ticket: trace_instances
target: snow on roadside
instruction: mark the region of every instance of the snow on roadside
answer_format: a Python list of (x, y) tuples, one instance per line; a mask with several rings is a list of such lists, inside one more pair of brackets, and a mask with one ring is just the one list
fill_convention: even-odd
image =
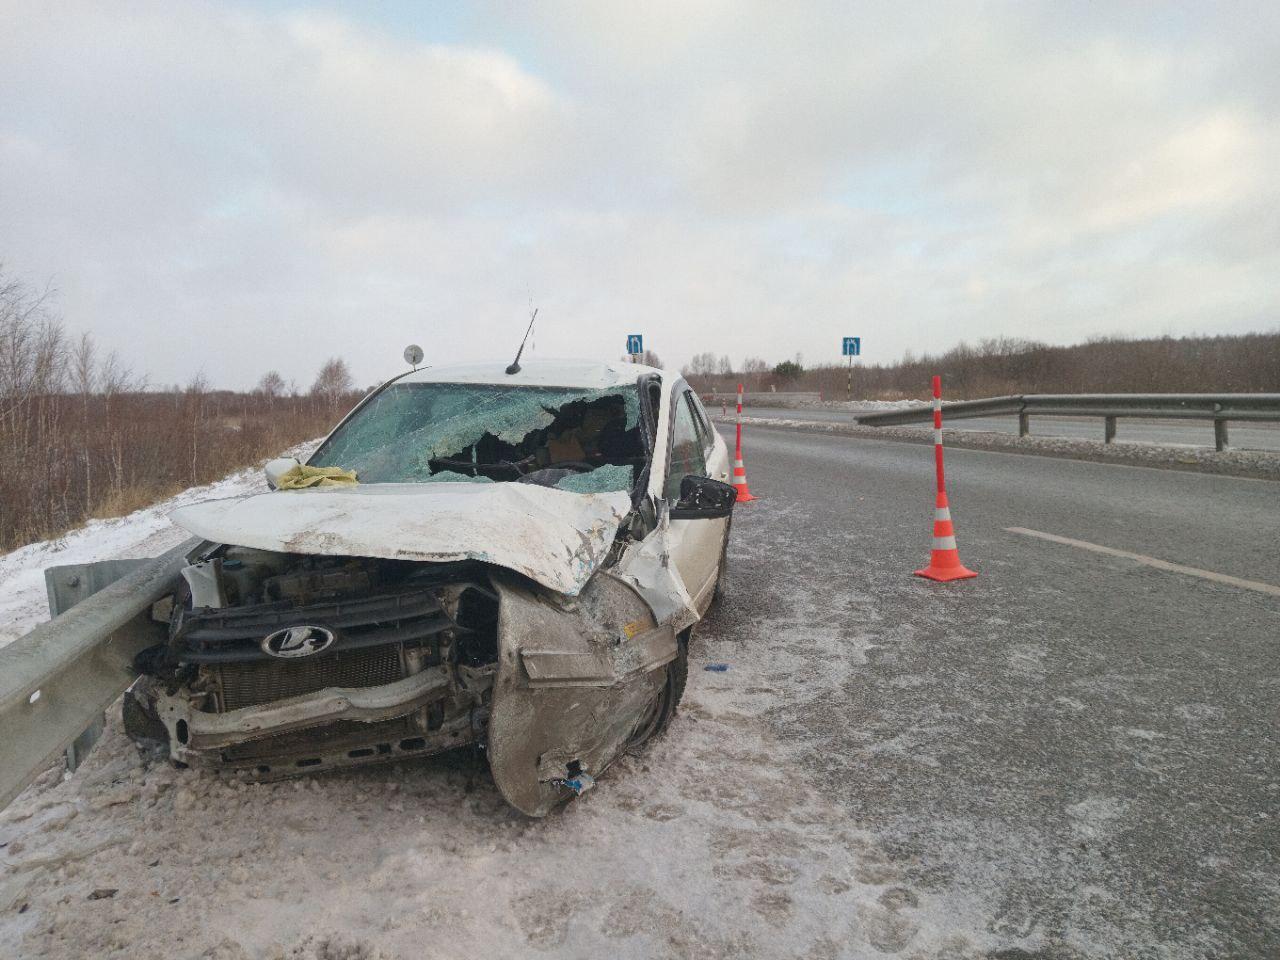
[[(753, 409), (792, 409), (796, 410), (817, 409), (846, 411), (857, 414), (901, 410), (929, 406), (931, 401), (912, 398), (892, 400), (876, 400), (872, 399), (846, 400), (819, 399), (813, 394), (798, 395), (784, 392), (776, 393), (761, 392), (747, 395), (744, 401), (744, 411), (748, 413)], [(721, 396), (706, 403), (708, 408), (723, 407), (732, 411), (733, 398)]]
[[(191, 488), (173, 497), (120, 518), (94, 520), (58, 538), (28, 545), (0, 556), (0, 649), (49, 618), (44, 573), (47, 567), (112, 559), (153, 557), (188, 539), (190, 535), (171, 523), (168, 515), (179, 507), (205, 500), (227, 498), (267, 490), (260, 468), (254, 467), (237, 472), (211, 484)], [(303, 456), (314, 446), (311, 442), (289, 451), (284, 455)]]
[(838, 401), (830, 400), (806, 403), (802, 406), (822, 407), (829, 409), (843, 410), (866, 413), (902, 410), (930, 406), (930, 401), (910, 398), (895, 400), (870, 400)]

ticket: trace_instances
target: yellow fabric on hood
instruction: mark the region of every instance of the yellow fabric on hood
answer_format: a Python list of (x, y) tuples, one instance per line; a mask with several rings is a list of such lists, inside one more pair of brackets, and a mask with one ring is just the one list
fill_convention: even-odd
[(358, 483), (356, 472), (335, 467), (316, 467), (300, 464), (282, 474), (277, 481), (277, 490), (293, 490), (309, 488), (354, 485)]

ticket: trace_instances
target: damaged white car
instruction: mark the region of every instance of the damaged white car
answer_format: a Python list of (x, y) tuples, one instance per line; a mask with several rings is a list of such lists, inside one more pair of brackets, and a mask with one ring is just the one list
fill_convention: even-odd
[(733, 502), (727, 449), (693, 391), (677, 376), (635, 364), (548, 362), (422, 368), (391, 381), (360, 402), (303, 466), (292, 460), (267, 464), (272, 487), (315, 482), (323, 485), (203, 503), (175, 511), (173, 521), (202, 539), (173, 598), (167, 642), (148, 649), (136, 660), (141, 677), (125, 697), (125, 726), (139, 746), (181, 763), (208, 765), (242, 778), (264, 779), (475, 745), (485, 752), (497, 786), (512, 806), (537, 817), (588, 786), (617, 756), (664, 728), (684, 691), (689, 631), (713, 600), (723, 569)]

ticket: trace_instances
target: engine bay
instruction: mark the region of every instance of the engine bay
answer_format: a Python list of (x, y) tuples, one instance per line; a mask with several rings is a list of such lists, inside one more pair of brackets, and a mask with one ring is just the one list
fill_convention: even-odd
[(140, 748), (179, 762), (215, 765), (243, 779), (270, 779), (320, 767), (348, 765), (483, 742), (496, 662), (498, 600), (482, 564), (469, 562), (436, 564), (357, 557), (294, 555), (234, 546), (216, 548), (187, 566), (171, 605), (167, 643), (144, 651), (137, 664), (143, 676), (126, 697), (125, 726)]

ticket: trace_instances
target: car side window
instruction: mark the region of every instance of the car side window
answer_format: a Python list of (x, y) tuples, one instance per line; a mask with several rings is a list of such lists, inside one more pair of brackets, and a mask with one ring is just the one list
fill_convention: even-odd
[(705, 457), (709, 460), (714, 450), (715, 434), (706, 410), (696, 392), (691, 390), (686, 393), (695, 415), (696, 423), (702, 442)]
[(679, 500), (681, 483), (684, 476), (692, 474), (707, 476), (706, 460), (703, 450), (703, 443), (689, 398), (687, 394), (675, 400), (672, 433), (672, 445), (663, 497), (672, 501)]

